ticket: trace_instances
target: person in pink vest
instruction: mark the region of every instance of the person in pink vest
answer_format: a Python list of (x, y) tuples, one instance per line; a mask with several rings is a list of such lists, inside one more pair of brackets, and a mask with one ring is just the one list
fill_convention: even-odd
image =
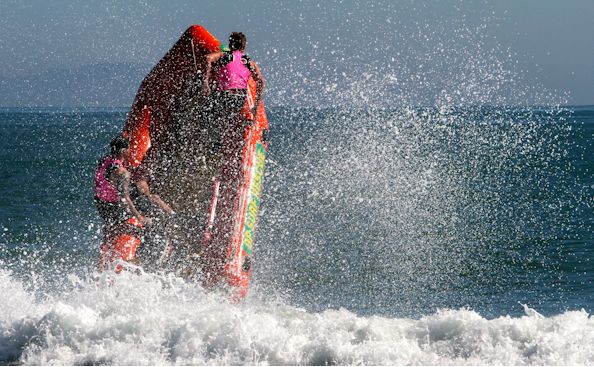
[[(202, 94), (208, 98), (211, 106), (207, 107), (206, 114), (210, 120), (211, 129), (222, 131), (218, 147), (215, 143), (213, 154), (219, 157), (218, 161), (214, 160), (213, 164), (217, 164), (220, 179), (219, 194), (229, 202), (235, 202), (238, 184), (242, 177), (242, 156), (245, 131), (250, 127), (250, 120), (256, 121), (257, 110), (262, 98), (264, 90), (264, 81), (258, 65), (245, 54), (246, 38), (244, 34), (239, 32), (234, 32), (229, 36), (228, 51), (217, 52), (206, 55), (206, 69), (202, 79)], [(232, 205), (221, 209), (217, 219), (221, 223), (219, 229), (221, 236), (214, 237), (226, 238), (231, 232), (230, 228), (232, 221)], [(253, 102), (250, 106), (252, 115), (244, 119), (241, 112), (247, 101), (248, 89), (248, 82), (251, 76), (256, 84), (256, 91)], [(211, 81), (213, 66), (218, 70), (216, 77), (216, 91), (211, 94)], [(220, 251), (215, 258), (208, 260), (216, 262), (221, 261)], [(211, 247), (224, 248), (222, 244), (216, 244), (212, 242)]]
[(257, 111), (257, 107), (262, 99), (264, 88), (264, 80), (260, 72), (259, 66), (245, 54), (245, 49), (247, 42), (245, 35), (240, 32), (232, 32), (229, 38), (229, 51), (217, 52), (206, 55), (206, 70), (203, 76), (202, 85), (202, 93), (206, 96), (211, 96), (211, 91), (210, 84), (213, 64), (219, 63), (219, 70), (217, 84), (217, 91), (214, 100), (217, 105), (218, 117), (222, 115), (227, 118), (232, 119), (238, 114), (245, 103), (247, 95), (248, 80), (250, 76), (255, 80), (257, 88), (255, 99), (251, 112), (254, 119)]
[(95, 172), (94, 187), (94, 199), (99, 214), (103, 220), (104, 224), (103, 232), (106, 242), (114, 238), (119, 232), (124, 222), (134, 216), (144, 225), (150, 224), (150, 219), (143, 216), (136, 208), (130, 196), (130, 187), (131, 173), (123, 166), (123, 160), (129, 147), (129, 141), (121, 136), (113, 139), (110, 144), (111, 154), (100, 159)]

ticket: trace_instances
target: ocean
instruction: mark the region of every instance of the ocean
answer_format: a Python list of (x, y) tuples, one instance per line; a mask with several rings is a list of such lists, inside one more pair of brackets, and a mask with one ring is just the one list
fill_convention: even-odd
[(373, 109), (275, 107), (267, 110), (271, 128), (261, 212), (256, 236), (252, 283), (247, 299), (238, 305), (170, 274), (123, 274), (115, 279), (95, 272), (102, 233), (92, 198), (92, 177), (95, 164), (125, 122), (127, 109), (0, 109), (0, 312), (0, 364), (133, 365), (485, 365), (594, 364), (594, 174), (594, 106), (472, 107)]

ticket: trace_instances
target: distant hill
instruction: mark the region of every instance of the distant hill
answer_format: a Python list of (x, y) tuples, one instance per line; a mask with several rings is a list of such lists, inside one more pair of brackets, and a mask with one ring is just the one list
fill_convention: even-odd
[(152, 66), (148, 65), (123, 63), (99, 63), (79, 66), (68, 69), (52, 69), (25, 77), (0, 78), (0, 106), (6, 107), (126, 107), (131, 104), (141, 82)]

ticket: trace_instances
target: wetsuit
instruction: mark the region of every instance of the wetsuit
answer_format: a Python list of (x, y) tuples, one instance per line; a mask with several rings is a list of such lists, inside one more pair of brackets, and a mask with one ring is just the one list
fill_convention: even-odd
[(150, 184), (150, 176), (148, 173), (146, 167), (141, 166), (137, 167), (133, 174), (133, 179), (134, 183), (130, 187), (130, 196), (134, 203), (134, 204), (138, 211), (149, 217), (152, 217), (160, 214), (161, 212), (157, 206), (146, 196), (140, 193), (137, 187), (136, 182), (143, 180)]
[[(168, 218), (160, 208), (148, 197), (144, 195), (140, 192), (134, 183), (130, 190), (130, 195), (137, 209), (142, 213), (154, 220), (151, 226), (144, 227), (140, 233), (142, 236), (142, 243), (137, 250), (136, 255), (145, 270), (155, 270), (163, 251), (169, 240), (166, 231)], [(134, 182), (143, 180), (150, 184), (150, 177), (145, 167), (139, 166), (134, 173)]]

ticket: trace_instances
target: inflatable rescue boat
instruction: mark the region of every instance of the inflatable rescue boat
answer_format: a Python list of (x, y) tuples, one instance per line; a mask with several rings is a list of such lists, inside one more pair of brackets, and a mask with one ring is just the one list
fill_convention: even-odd
[[(194, 25), (189, 28), (142, 81), (122, 132), (130, 141), (130, 155), (124, 163), (131, 171), (142, 170), (149, 173), (152, 189), (175, 209), (175, 225), (168, 232), (170, 246), (166, 249), (167, 265), (185, 277), (199, 279), (206, 288), (228, 288), (233, 299), (241, 299), (247, 294), (252, 268), (254, 242), (260, 204), (268, 139), (268, 122), (262, 102), (257, 108), (257, 116), (251, 116), (257, 84), (250, 77), (245, 104), (239, 116), (229, 124), (217, 124), (210, 115), (212, 100), (201, 94), (202, 75), (206, 69), (205, 55), (222, 50), (222, 44), (202, 26)], [(104, 264), (114, 260), (132, 260), (140, 242), (136, 235), (122, 234), (111, 243), (104, 243), (100, 263)], [(215, 74), (217, 66), (213, 65)]]

